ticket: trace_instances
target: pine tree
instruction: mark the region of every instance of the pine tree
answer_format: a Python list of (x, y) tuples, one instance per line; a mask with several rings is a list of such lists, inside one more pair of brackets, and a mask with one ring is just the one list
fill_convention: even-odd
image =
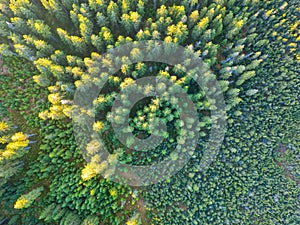
[(86, 17), (81, 14), (78, 14), (79, 27), (81, 36), (84, 37), (86, 43), (89, 44), (91, 40), (91, 36), (93, 31), (93, 23)]
[(14, 208), (17, 209), (28, 208), (41, 194), (44, 189), (43, 187), (39, 187), (35, 189), (26, 194), (20, 196), (16, 202), (15, 201)]
[(107, 8), (107, 14), (110, 21), (113, 25), (116, 25), (117, 24), (119, 19), (118, 20), (119, 16), (119, 9), (117, 3), (116, 3), (112, 1), (111, 0)]
[(9, 130), (10, 130), (10, 128), (7, 122), (1, 121), (0, 122), (0, 134), (3, 133), (4, 133)]
[(20, 171), (20, 169), (24, 164), (23, 162), (17, 161), (11, 162), (13, 161), (4, 161), (4, 164), (1, 159), (0, 157), (1, 164), (0, 162), (0, 178), (4, 178), (4, 180), (8, 180), (8, 179), (16, 174)]
[(136, 214), (129, 219), (126, 223), (126, 225), (141, 225), (141, 221), (140, 214), (138, 213)]
[(238, 79), (236, 83), (237, 86), (238, 84), (238, 86), (242, 84), (247, 80), (256, 75), (255, 71), (248, 71), (244, 73), (238, 78)]
[(81, 224), (82, 225), (92, 225), (99, 224), (100, 222), (99, 218), (98, 217), (94, 215), (89, 215), (91, 216), (86, 217)]
[(54, 209), (55, 209), (56, 205), (56, 204), (53, 203), (45, 207), (41, 213), (40, 214), (39, 219), (45, 219), (45, 221), (50, 220), (48, 219), (49, 215), (51, 216)]

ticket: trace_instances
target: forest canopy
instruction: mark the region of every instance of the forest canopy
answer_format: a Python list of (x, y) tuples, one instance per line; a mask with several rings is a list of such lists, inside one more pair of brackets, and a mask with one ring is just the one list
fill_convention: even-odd
[[(288, 225), (299, 224), (300, 150), (300, 50), (300, 6), (298, 0), (247, 0), (243, 1), (233, 0), (160, 0), (0, 0), (0, 224), (103, 224), (107, 225), (170, 224), (230, 224)], [(159, 165), (166, 165), (151, 170), (151, 165)], [(133, 174), (131, 168), (139, 168)]]

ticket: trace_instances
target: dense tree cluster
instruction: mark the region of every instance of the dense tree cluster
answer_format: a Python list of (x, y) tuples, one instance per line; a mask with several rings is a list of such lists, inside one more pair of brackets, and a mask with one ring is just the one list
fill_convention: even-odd
[(0, 153), (0, 157), (1, 175), (0, 173), (1, 181), (1, 185), (5, 184), (9, 178), (16, 174), (23, 165), (22, 161), (19, 160), (26, 152), (27, 147), (29, 143), (28, 137), (23, 133), (19, 132), (12, 134), (11, 127), (7, 122), (1, 121), (0, 124), (0, 147), (1, 145)]
[[(299, 3), (295, 0), (288, 1), (228, 0), (171, 0), (154, 1), (146, 0), (0, 0), (0, 52), (6, 71), (0, 71), (0, 116), (4, 118), (0, 125), (0, 223), (17, 224), (180, 224), (299, 224), (299, 168), (300, 142), (299, 125), (300, 97), (299, 78), (300, 66)], [(196, 141), (196, 147), (189, 162), (180, 172), (164, 181), (145, 187), (132, 187), (112, 182), (111, 178), (116, 161), (131, 165), (148, 165), (161, 161), (168, 156), (175, 161), (179, 158), (173, 151), (176, 145)], [(217, 106), (205, 96), (218, 90), (201, 90), (187, 69), (192, 66), (191, 55), (199, 56), (208, 68), (201, 71), (208, 81), (216, 78), (226, 104), (227, 132), (218, 156), (207, 171), (202, 172), (199, 168), (209, 137), (209, 133), (215, 121), (209, 116)], [(87, 92), (107, 78), (107, 82), (92, 104), (95, 109), (95, 120), (91, 128), (102, 140), (84, 136), (86, 132), (82, 131), (84, 145), (75, 141), (72, 108), (76, 91), (81, 90)], [(187, 50), (174, 66), (165, 63), (142, 61), (144, 56), (138, 48), (133, 48), (129, 56), (113, 57), (114, 49), (127, 44), (138, 46), (139, 41), (147, 41), (148, 54), (155, 59), (161, 55), (156, 45), (160, 41), (164, 42), (166, 56), (172, 55), (172, 46), (182, 46)], [(185, 122), (180, 116), (180, 110), (174, 106), (183, 99), (176, 97), (178, 89), (183, 90), (195, 104), (198, 122), (189, 117)], [(161, 144), (147, 152), (133, 151), (135, 142), (133, 136), (143, 140), (153, 134), (164, 140)], [(151, 94), (155, 90), (165, 97), (148, 97), (134, 105), (130, 112), (120, 108), (114, 112), (110, 111), (116, 100), (126, 106), (130, 104), (132, 94)], [(111, 124), (122, 124), (128, 114), (130, 126), (125, 132), (134, 134), (121, 143)], [(134, 80), (155, 75), (157, 83), (137, 84)], [(103, 68), (121, 68), (113, 74), (100, 70), (100, 62)], [(111, 154), (105, 158), (96, 153), (105, 148)], [(80, 108), (83, 117), (92, 115), (90, 111)], [(197, 133), (189, 132), (185, 127), (197, 127)], [(170, 88), (163, 83), (163, 78), (175, 85)], [(167, 130), (157, 129), (161, 123), (166, 124)], [(6, 121), (9, 117), (19, 128)], [(33, 146), (25, 156), (29, 143)]]

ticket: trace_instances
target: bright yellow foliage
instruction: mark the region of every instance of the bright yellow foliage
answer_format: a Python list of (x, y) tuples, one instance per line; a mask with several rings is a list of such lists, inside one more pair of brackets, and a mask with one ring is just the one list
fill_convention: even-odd
[(107, 41), (111, 40), (112, 36), (110, 32), (108, 31), (104, 31), (103, 36), (104, 40)]
[(126, 225), (137, 225), (141, 224), (140, 215), (141, 214), (136, 214), (136, 215), (129, 219), (126, 223)]
[(172, 37), (168, 36), (164, 39), (164, 42), (168, 43), (172, 43), (173, 39), (172, 41)]
[(168, 31), (167, 34), (171, 36), (174, 35), (176, 37), (177, 35), (177, 37), (182, 35), (184, 30), (188, 27), (180, 21), (176, 26), (175, 24), (168, 26), (167, 31)]
[(6, 122), (0, 121), (0, 132), (4, 132), (8, 130), (9, 130), (9, 126)]
[(60, 94), (58, 93), (51, 93), (53, 94), (49, 94), (48, 97), (49, 102), (51, 102), (53, 104), (59, 104), (61, 100)]
[(193, 11), (190, 15), (190, 21), (195, 22), (198, 20), (199, 16), (199, 14), (198, 10)]
[(292, 47), (296, 48), (297, 46), (297, 44), (295, 43), (288, 43), (290, 44), (287, 46)]
[(19, 198), (16, 202), (14, 206), (15, 209), (21, 209), (25, 207), (28, 202), (28, 200), (24, 197), (23, 196)]
[(93, 130), (97, 131), (101, 131), (104, 127), (104, 123), (101, 121), (96, 121), (93, 126)]
[(120, 86), (122, 89), (126, 87), (127, 86), (131, 85), (132, 84), (136, 82), (131, 78), (125, 78), (124, 82), (121, 83)]
[(269, 10), (265, 13), (268, 18), (273, 12), (273, 9), (272, 9), (270, 10)]
[(7, 150), (17, 150), (22, 147), (26, 147), (28, 143), (25, 141), (21, 142), (13, 142), (9, 143), (6, 147)]
[(292, 31), (296, 30), (299, 24), (299, 21), (295, 22), (291, 27), (291, 31)]
[(26, 141), (27, 140), (27, 136), (23, 133), (21, 132), (17, 132), (19, 133), (16, 133), (11, 137), (12, 141), (16, 142), (17, 141)]
[(39, 113), (39, 118), (43, 119), (41, 120), (46, 120), (48, 117), (48, 110), (45, 110)]
[(4, 144), (9, 142), (10, 138), (10, 136), (6, 136), (8, 135), (4, 136), (1, 136), (0, 139), (0, 144)]
[(241, 28), (244, 24), (244, 21), (242, 20), (238, 20), (240, 21), (235, 21), (234, 23), (237, 28)]
[(117, 191), (114, 189), (110, 189), (112, 190), (109, 190), (111, 196), (115, 197), (117, 195)]
[(140, 21), (140, 17), (138, 13), (139, 12), (130, 12), (130, 18), (132, 21), (132, 22), (136, 23)]
[(132, 219), (128, 221), (127, 220), (126, 225), (137, 225), (137, 220), (136, 219)]
[(70, 118), (71, 118), (72, 112), (72, 106), (66, 106), (63, 110), (63, 114)]
[(30, 4), (30, 1), (28, 0), (11, 0), (9, 6), (11, 10), (15, 13), (17, 13), (19, 8), (21, 7), (25, 7), (23, 6)]
[(127, 73), (129, 69), (129, 65), (125, 64), (124, 64), (121, 66), (121, 70), (123, 74), (127, 75)]
[(210, 18), (206, 17), (202, 19), (201, 20), (197, 25), (199, 28), (204, 28), (208, 25), (209, 21), (209, 19)]
[(84, 169), (83, 169), (81, 174), (81, 178), (86, 181), (87, 180), (88, 180), (96, 176), (97, 174), (95, 170), (94, 169), (93, 165), (89, 164), (87, 164)]

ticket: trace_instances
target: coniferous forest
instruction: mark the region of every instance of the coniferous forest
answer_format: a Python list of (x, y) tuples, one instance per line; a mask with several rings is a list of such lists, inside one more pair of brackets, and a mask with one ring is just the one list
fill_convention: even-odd
[(300, 223), (300, 2), (296, 0), (101, 0), (0, 0), (0, 225), (41, 225), (45, 224), (80, 225), (296, 225)]

